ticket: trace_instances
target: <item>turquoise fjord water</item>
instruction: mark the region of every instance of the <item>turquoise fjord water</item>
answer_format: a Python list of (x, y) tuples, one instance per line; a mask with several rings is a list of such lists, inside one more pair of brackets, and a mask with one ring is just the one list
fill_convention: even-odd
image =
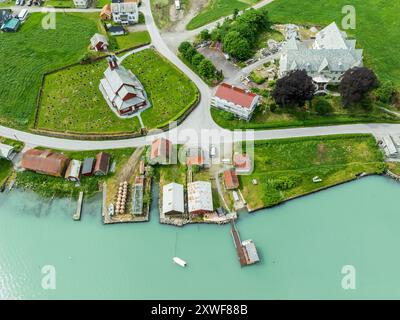
[[(275, 299), (340, 298), (351, 299), (374, 298), (400, 298), (400, 231), (399, 184), (383, 177), (369, 177), (247, 216), (242, 216), (237, 224), (243, 240), (251, 237), (256, 243), (263, 263), (245, 268), (239, 266), (228, 226), (200, 225), (178, 228), (158, 224), (157, 211), (154, 207), (150, 223), (103, 226), (100, 221), (100, 200), (95, 199), (85, 202), (82, 221), (74, 222), (71, 217), (76, 205), (67, 199), (50, 201), (43, 201), (33, 194), (14, 190), (9, 195), (0, 194), (0, 299), (87, 299), (91, 298), (132, 299)], [(341, 285), (341, 267), (352, 264), (356, 269), (356, 290), (342, 290)], [(56, 269), (56, 290), (43, 290), (41, 286), (41, 267), (52, 264)], [(188, 268), (182, 268), (172, 262), (174, 254), (188, 261)]]

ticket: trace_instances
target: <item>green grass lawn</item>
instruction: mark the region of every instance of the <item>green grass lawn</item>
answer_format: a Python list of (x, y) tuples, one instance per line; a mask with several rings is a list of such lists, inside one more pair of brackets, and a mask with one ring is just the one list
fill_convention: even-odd
[(45, 2), (45, 6), (59, 8), (74, 8), (75, 6), (73, 2), (73, 0), (48, 0)]
[(140, 130), (140, 125), (137, 118), (125, 119), (118, 118), (109, 107), (98, 88), (100, 79), (103, 78), (103, 74), (107, 67), (107, 62), (104, 60), (93, 64), (80, 65), (74, 66), (46, 76), (44, 84), (44, 88), (38, 117), (37, 128), (51, 130), (60, 132), (81, 133), (103, 133), (136, 132)]
[(148, 32), (146, 31), (139, 31), (137, 32), (132, 32), (122, 36), (116, 36), (115, 39), (118, 46), (118, 49), (121, 50), (138, 47), (140, 46), (149, 44), (151, 42), (151, 38)]
[(12, 170), (12, 162), (5, 159), (0, 159), (0, 188), (10, 174)]
[(351, 108), (342, 108), (339, 97), (327, 97), (326, 99), (330, 102), (334, 112), (328, 115), (318, 115), (313, 108), (305, 112), (301, 109), (279, 108), (273, 112), (263, 107), (257, 107), (252, 118), (249, 122), (235, 118), (229, 113), (225, 111), (213, 108), (211, 110), (212, 117), (216, 123), (222, 127), (229, 129), (254, 129), (258, 130), (265, 129), (288, 128), (297, 127), (327, 125), (347, 124), (356, 123), (377, 123), (381, 122), (390, 123), (394, 123), (399, 122), (399, 118), (383, 111), (376, 106), (370, 111), (364, 109), (360, 106)]
[[(356, 175), (363, 172), (371, 174), (382, 172), (385, 166), (382, 152), (377, 146), (374, 138), (370, 135), (342, 135), (338, 136), (331, 136), (261, 141), (255, 142), (254, 166), (255, 170), (250, 176), (240, 176), (241, 191), (249, 206), (253, 209), (274, 205), (290, 198), (353, 179)], [(313, 176), (318, 176), (324, 181), (317, 183), (312, 183)], [(257, 179), (258, 185), (252, 185), (252, 179)]]
[(250, 6), (260, 2), (260, 0), (209, 0), (208, 5), (195, 17), (189, 22), (186, 28), (189, 30), (195, 29), (219, 19), (219, 18), (233, 14), (234, 9), (242, 10)]
[(96, 8), (102, 8), (106, 5), (111, 3), (111, 0), (96, 0)]
[[(126, 133), (137, 132), (141, 129), (137, 117), (126, 119), (121, 119), (116, 116), (105, 101), (98, 87), (100, 81), (107, 66), (106, 60), (91, 64), (74, 66), (49, 75), (45, 78), (45, 82), (38, 119), (37, 128), (51, 130), (59, 132), (94, 134)], [(146, 127), (150, 129), (163, 125), (176, 118), (184, 111), (191, 106), (196, 99), (197, 90), (193, 83), (177, 69), (155, 51), (148, 49), (128, 57), (122, 64), (136, 74), (144, 86), (152, 105), (149, 109), (141, 114)]]
[[(95, 194), (99, 189), (100, 184), (116, 175), (122, 164), (126, 162), (134, 151), (132, 148), (124, 148), (126, 149), (104, 150), (111, 155), (111, 163), (115, 161), (116, 163), (116, 173), (110, 173), (105, 177), (98, 176), (86, 177), (81, 177), (81, 183), (80, 187), (75, 187), (75, 184), (63, 178), (48, 176), (29, 171), (19, 172), (17, 174), (17, 185), (22, 188), (30, 189), (42, 196), (47, 197), (51, 197), (55, 196), (60, 197), (77, 197), (80, 191), (85, 191), (85, 196), (89, 197)], [(70, 159), (83, 160), (87, 157), (95, 157), (99, 151), (65, 151), (55, 150), (53, 151), (65, 153)]]
[(15, 1), (7, 1), (9, 0), (1, 2), (0, 3), (0, 8), (9, 7), (13, 6), (14, 4), (15, 6)]
[(268, 5), (271, 20), (275, 22), (286, 23), (294, 23), (325, 26), (335, 20), (340, 28), (343, 16), (341, 12), (344, 5), (352, 4), (356, 10), (357, 25), (355, 30), (347, 30), (348, 34), (356, 38), (359, 47), (364, 49), (364, 61), (366, 65), (373, 68), (381, 80), (391, 80), (400, 86), (400, 60), (398, 56), (400, 49), (400, 26), (399, 21), (400, 1), (396, 0), (355, 0), (351, 1), (343, 0), (317, 0), (309, 1), (287, 0), (276, 0)]
[[(56, 29), (50, 30), (43, 30), (40, 22), (45, 15), (33, 12), (17, 33), (0, 33), (0, 118), (0, 123), (11, 126), (26, 129), (34, 114), (36, 107), (36, 102), (41, 82), (42, 75), (47, 72), (78, 61), (87, 50), (91, 36), (97, 31), (96, 24), (91, 20), (75, 14), (57, 14)], [(84, 16), (92, 17), (92, 13)]]
[(122, 64), (136, 74), (143, 85), (149, 97), (152, 107), (142, 113), (142, 118), (146, 128), (154, 128), (166, 125), (171, 121), (176, 120), (196, 102), (198, 97), (198, 90), (194, 84), (182, 72), (154, 50), (148, 49), (129, 56)]

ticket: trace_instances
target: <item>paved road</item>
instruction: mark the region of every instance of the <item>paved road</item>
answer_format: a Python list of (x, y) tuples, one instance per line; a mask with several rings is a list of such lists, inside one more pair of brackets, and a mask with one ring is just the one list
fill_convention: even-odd
[[(146, 18), (146, 24), (152, 39), (152, 45), (169, 60), (187, 75), (196, 85), (201, 93), (201, 100), (199, 105), (179, 127), (172, 129), (168, 132), (168, 137), (175, 143), (196, 143), (199, 138), (203, 144), (214, 143), (217, 141), (232, 142), (230, 141), (249, 140), (254, 139), (258, 140), (295, 137), (326, 135), (344, 133), (371, 133), (378, 137), (387, 133), (400, 135), (400, 124), (362, 124), (289, 129), (256, 131), (248, 134), (247, 136), (242, 136), (221, 128), (216, 125), (209, 112), (211, 96), (211, 89), (191, 70), (171, 51), (161, 36), (159, 31), (154, 22), (150, 9), (149, 0), (143, 0), (142, 10)], [(118, 140), (94, 141), (72, 140), (48, 137), (34, 134), (0, 126), (0, 135), (10, 138), (22, 141), (29, 146), (42, 146), (52, 148), (71, 150), (83, 150), (112, 149), (128, 147), (137, 147), (147, 145), (153, 140), (156, 134), (152, 132), (149, 136), (130, 139)], [(260, 2), (259, 5), (264, 5), (272, 0)]]

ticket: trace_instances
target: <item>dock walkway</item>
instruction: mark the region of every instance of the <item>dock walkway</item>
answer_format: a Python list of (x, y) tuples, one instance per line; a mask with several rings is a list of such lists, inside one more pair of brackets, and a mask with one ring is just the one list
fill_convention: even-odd
[(236, 249), (240, 264), (242, 267), (247, 265), (247, 262), (243, 246), (242, 247), (242, 243), (240, 239), (239, 233), (236, 227), (234, 220), (232, 219), (230, 223), (231, 223), (231, 232), (234, 242), (235, 247)]
[(81, 214), (82, 210), (83, 200), (84, 193), (82, 190), (79, 195), (77, 206), (77, 208), (75, 214), (74, 213), (73, 218), (75, 221), (79, 221), (81, 218)]

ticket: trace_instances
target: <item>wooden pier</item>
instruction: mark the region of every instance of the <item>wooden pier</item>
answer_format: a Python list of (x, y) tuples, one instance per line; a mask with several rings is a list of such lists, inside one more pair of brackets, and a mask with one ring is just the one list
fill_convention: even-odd
[(75, 221), (79, 221), (81, 218), (81, 214), (82, 210), (83, 200), (84, 193), (82, 190), (79, 195), (77, 206), (77, 208), (75, 214), (74, 213), (73, 218)]
[(234, 243), (237, 253), (241, 267), (245, 266), (248, 264), (246, 258), (246, 257), (242, 243), (240, 239), (239, 233), (236, 227), (234, 220), (233, 219), (230, 221), (231, 225), (231, 232), (234, 242)]

